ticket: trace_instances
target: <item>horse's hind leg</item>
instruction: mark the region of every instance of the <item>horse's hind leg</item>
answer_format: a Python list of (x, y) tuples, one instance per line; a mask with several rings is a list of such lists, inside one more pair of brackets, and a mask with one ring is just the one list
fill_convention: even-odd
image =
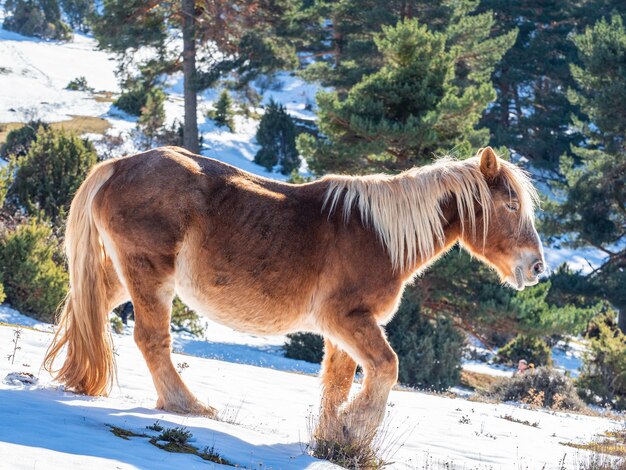
[(325, 352), (322, 369), (323, 393), (321, 407), (320, 420), (316, 432), (316, 438), (326, 441), (335, 439), (337, 434), (341, 430), (337, 428), (339, 407), (347, 401), (354, 378), (356, 367), (355, 361), (346, 353), (333, 344), (329, 339), (325, 339)]
[(156, 259), (151, 259), (146, 256), (134, 256), (127, 267), (125, 276), (134, 306), (135, 316), (134, 338), (149, 368), (158, 395), (157, 408), (175, 412), (198, 414), (215, 417), (216, 410), (201, 403), (186, 386), (175, 369), (171, 356), (171, 346), (170, 323), (171, 307), (174, 296), (174, 286), (173, 269), (163, 269)]
[(397, 356), (388, 343), (381, 328), (370, 313), (358, 311), (340, 318), (335, 321), (332, 337), (363, 367), (365, 374), (362, 390), (340, 412), (338, 424), (342, 426), (344, 438), (351, 442), (367, 443), (372, 440), (384, 416), (385, 407), (390, 390), (397, 381), (398, 373), (398, 361)]

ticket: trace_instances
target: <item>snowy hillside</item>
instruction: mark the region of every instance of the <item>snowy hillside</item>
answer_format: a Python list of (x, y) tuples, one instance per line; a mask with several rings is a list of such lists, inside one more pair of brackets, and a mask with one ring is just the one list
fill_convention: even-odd
[[(332, 468), (331, 464), (306, 455), (309, 421), (318, 404), (320, 391), (318, 379), (314, 376), (234, 363), (178, 354), (174, 354), (174, 363), (182, 367), (182, 376), (198, 397), (220, 410), (222, 421), (165, 413), (153, 408), (156, 396), (147, 368), (130, 334), (114, 335), (118, 372), (118, 382), (109, 398), (91, 398), (66, 392), (52, 383), (48, 373), (38, 370), (51, 337), (50, 332), (22, 328), (14, 363), (5, 358), (13, 352), (15, 326), (0, 325), (0, 375), (4, 380), (0, 385), (0, 442), (1, 468), (210, 468), (219, 466), (192, 455), (169, 453), (152, 445), (148, 439), (158, 434), (145, 428), (157, 421), (164, 427), (185, 426), (193, 435), (191, 444), (198, 448), (209, 447), (229, 462), (247, 468), (297, 469)], [(511, 404), (489, 404), (411, 391), (393, 391), (389, 401), (385, 440), (392, 468), (421, 469), (425, 468), (518, 469), (559, 468), (563, 461), (568, 469), (588, 458), (585, 452), (566, 447), (563, 443), (586, 443), (605, 431), (618, 428), (620, 423), (604, 418), (541, 410), (530, 410)], [(223, 330), (222, 341), (244, 357), (250, 355), (250, 348), (262, 346), (264, 341)], [(30, 372), (40, 380), (37, 385), (25, 385), (5, 379), (10, 372)], [(296, 371), (299, 363), (268, 353), (266, 365), (287, 370), (284, 361), (293, 362)], [(25, 321), (24, 317), (7, 309), (1, 309), (0, 321)], [(112, 427), (149, 436), (124, 439), (112, 434)], [(203, 349), (197, 344), (195, 354), (211, 356), (215, 343), (208, 341)], [(532, 426), (506, 420), (504, 416), (537, 424)], [(26, 320), (31, 325), (46, 330), (45, 326)]]
[[(64, 43), (40, 40), (0, 29), (0, 123), (25, 122), (31, 119), (41, 119), (48, 122), (67, 121), (74, 117), (99, 117), (107, 120), (110, 126), (106, 133), (110, 135), (120, 135), (125, 142), (121, 149), (127, 154), (139, 151), (133, 144), (132, 130), (136, 123), (136, 117), (130, 116), (113, 106), (112, 101), (119, 89), (115, 73), (116, 63), (115, 56), (98, 50), (94, 39), (77, 33), (71, 42)], [(240, 116), (235, 117), (236, 132), (217, 127), (206, 117), (206, 113), (218, 98), (219, 90), (209, 89), (198, 95), (198, 116), (199, 130), (204, 142), (201, 154), (232, 164), (250, 172), (278, 179), (286, 179), (284, 175), (269, 172), (251, 161), (259, 148), (254, 140), (258, 121)], [(271, 86), (254, 83), (257, 90), (263, 97), (262, 104), (267, 104), (271, 99), (284, 105), (292, 116), (306, 120), (314, 120), (314, 114), (306, 109), (314, 103), (318, 88), (286, 73), (281, 73), (273, 77)], [(165, 108), (169, 124), (183, 118), (182, 75), (177, 74), (166, 79), (164, 84), (168, 97)], [(66, 90), (67, 83), (79, 77), (85, 77), (88, 85), (94, 88), (94, 92)], [(96, 140), (100, 136), (90, 135)], [(263, 113), (262, 108), (254, 111)]]

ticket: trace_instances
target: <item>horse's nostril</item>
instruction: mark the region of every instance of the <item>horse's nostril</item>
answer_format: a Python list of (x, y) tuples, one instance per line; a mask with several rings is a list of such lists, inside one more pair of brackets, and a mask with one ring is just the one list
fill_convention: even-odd
[(532, 272), (536, 275), (539, 275), (543, 273), (545, 270), (545, 268), (543, 262), (539, 261), (537, 261), (533, 264), (532, 268)]

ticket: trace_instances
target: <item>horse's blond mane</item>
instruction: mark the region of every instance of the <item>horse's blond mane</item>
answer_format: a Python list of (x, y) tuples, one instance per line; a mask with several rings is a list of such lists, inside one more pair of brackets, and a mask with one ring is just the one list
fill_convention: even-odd
[[(461, 161), (446, 157), (430, 165), (409, 170), (395, 176), (385, 175), (347, 176), (330, 175), (323, 179), (330, 183), (325, 195), (324, 207), (328, 207), (331, 215), (342, 201), (344, 216), (347, 221), (354, 206), (358, 208), (363, 224), (374, 229), (389, 253), (394, 269), (403, 271), (411, 268), (421, 259), (430, 259), (435, 255), (437, 244), (443, 247), (445, 243), (441, 202), (450, 196), (455, 196), (461, 221), (469, 219), (469, 228), (474, 235), (476, 226), (474, 200), (482, 206), (484, 219), (483, 242), (486, 238), (493, 203), (488, 185), (479, 168), (479, 159), (476, 157)], [(532, 223), (537, 194), (527, 174), (515, 165), (499, 159), (502, 175), (510, 192), (517, 195), (520, 206), (520, 224)], [(462, 231), (467, 228), (462, 225)]]

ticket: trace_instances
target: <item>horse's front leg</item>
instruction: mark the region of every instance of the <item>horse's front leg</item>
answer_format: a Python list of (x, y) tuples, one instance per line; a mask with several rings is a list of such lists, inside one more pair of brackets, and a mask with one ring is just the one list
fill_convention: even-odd
[(390, 392), (398, 377), (398, 360), (397, 356), (387, 341), (381, 327), (377, 323), (373, 315), (368, 312), (352, 312), (335, 323), (336, 327), (333, 337), (363, 368), (365, 373), (362, 390), (339, 413), (338, 420), (343, 429), (344, 437), (348, 443), (369, 443), (374, 437), (379, 426), (383, 420), (387, 401)]
[(355, 361), (346, 353), (333, 344), (329, 339), (325, 339), (325, 353), (321, 371), (323, 386), (323, 393), (321, 405), (320, 420), (315, 433), (315, 438), (318, 440), (327, 441), (336, 440), (338, 435), (342, 432), (341, 426), (338, 421), (338, 411), (340, 406), (347, 401), (354, 378), (356, 367)]

